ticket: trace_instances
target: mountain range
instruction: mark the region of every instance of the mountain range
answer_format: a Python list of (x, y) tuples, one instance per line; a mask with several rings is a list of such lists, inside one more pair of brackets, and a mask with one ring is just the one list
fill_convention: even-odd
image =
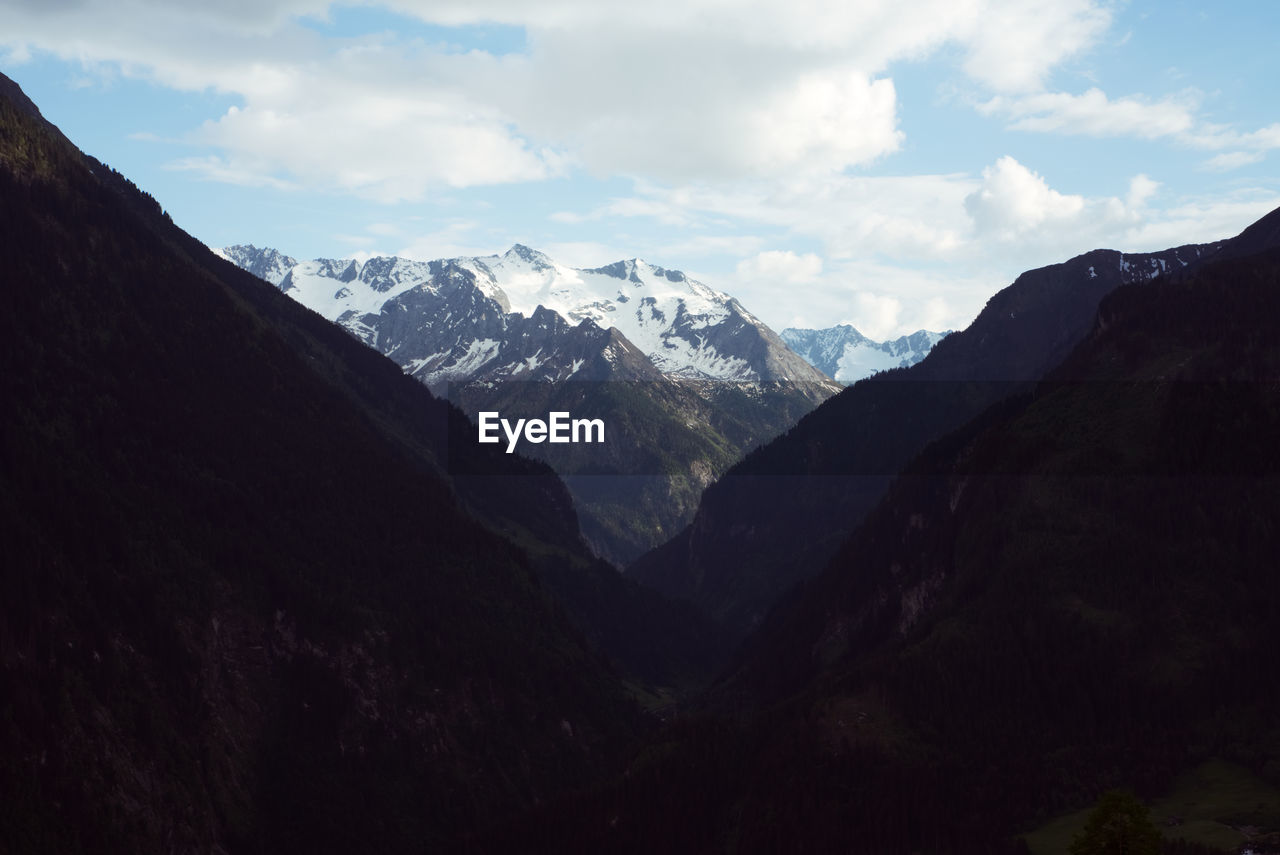
[[(660, 373), (671, 378), (736, 382), (784, 381), (819, 385), (828, 379), (791, 351), (781, 339), (733, 298), (682, 274), (634, 259), (594, 269), (577, 269), (557, 263), (542, 253), (518, 243), (501, 255), (420, 262), (394, 257), (299, 262), (272, 249), (243, 245), (224, 248), (220, 253), (396, 360), (410, 374), (438, 391), (446, 384), (478, 380), (652, 379), (652, 373), (625, 358), (626, 350), (640, 350)], [(593, 337), (605, 364), (592, 362), (565, 340)], [(594, 331), (615, 330), (611, 339), (600, 338)]]
[(703, 488), (750, 449), (775, 436), (840, 387), (791, 351), (779, 337), (731, 297), (676, 272), (632, 259), (590, 271), (568, 267), (520, 244), (501, 255), (422, 262), (388, 257), (300, 262), (273, 249), (239, 245), (218, 252), (402, 365), (404, 371), (455, 402), (474, 418), (480, 411), (499, 412), (510, 418), (544, 418), (550, 410), (601, 418), (607, 425), (608, 447), (582, 450), (547, 444), (525, 448), (566, 478), (590, 543), (598, 554), (624, 566), (687, 525)]
[[(1247, 810), (1220, 810), (1210, 828), (1159, 817), (1167, 855), (1236, 851), (1280, 830), (1280, 680), (1273, 664), (1280, 553), (1280, 209), (1231, 239), (1138, 255), (1099, 250), (1030, 272), (994, 296), (969, 328), (949, 334), (922, 361), (856, 381), (710, 483), (690, 527), (620, 575), (582, 540), (573, 494), (547, 465), (471, 441), (473, 424), (404, 368), (178, 229), (158, 203), (106, 165), (80, 152), (0, 75), (0, 850), (19, 852), (178, 851), (1027, 853), (1029, 832), (1121, 786), (1153, 799), (1200, 763), (1230, 764), (1248, 782)], [(664, 374), (638, 346), (635, 361), (660, 376), (641, 382), (495, 383), (536, 406), (608, 402), (648, 449), (689, 435), (666, 433), (677, 410), (653, 390), (767, 395), (770, 380), (744, 384)], [(498, 305), (465, 264), (441, 263), (423, 297)], [(615, 336), (586, 316), (576, 321), (544, 306), (547, 333), (590, 321), (604, 341)], [(1223, 804), (1227, 783), (1209, 781), (1199, 802)], [(263, 253), (258, 273), (276, 272), (289, 260)], [(707, 411), (728, 431), (727, 403)]]

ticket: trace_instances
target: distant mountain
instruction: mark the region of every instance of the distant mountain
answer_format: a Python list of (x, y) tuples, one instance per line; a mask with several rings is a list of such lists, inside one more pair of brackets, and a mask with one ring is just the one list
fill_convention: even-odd
[(1232, 241), (1188, 246), (1137, 255), (1099, 249), (1064, 262), (1024, 273), (1014, 283), (993, 296), (971, 325), (940, 340), (924, 360), (908, 368), (884, 371), (859, 382), (824, 403), (783, 436), (752, 453), (705, 491), (692, 523), (673, 540), (638, 560), (628, 571), (635, 578), (669, 594), (700, 604), (741, 637), (758, 624), (781, 594), (819, 569), (880, 497), (896, 471), (929, 442), (958, 427), (994, 403), (1018, 392), (1057, 364), (1090, 330), (1100, 299), (1120, 285), (1184, 274), (1254, 234), (1256, 226)]
[[(778, 381), (820, 384), (828, 379), (788, 349), (780, 338), (732, 298), (682, 274), (633, 259), (596, 269), (573, 269), (521, 244), (501, 255), (424, 262), (381, 257), (365, 261), (322, 259), (299, 263), (273, 249), (239, 245), (220, 250), (224, 257), (277, 285), (281, 290), (399, 362), (411, 374), (434, 388), (475, 379), (635, 379), (631, 370), (602, 371), (583, 356), (566, 356), (568, 350), (582, 351), (582, 340), (592, 328), (617, 330), (614, 346), (638, 348), (658, 371), (672, 378), (745, 382)], [(539, 337), (524, 324), (538, 316)]]
[(936, 343), (951, 332), (933, 332), (922, 330), (896, 339), (879, 342), (867, 338), (852, 326), (847, 324), (819, 330), (788, 328), (781, 331), (780, 336), (789, 347), (816, 368), (844, 385), (849, 385), (872, 374), (893, 368), (906, 368), (922, 360)]
[[(634, 260), (595, 270), (571, 269), (519, 244), (500, 256), (420, 262), (399, 258), (296, 261), (272, 249), (233, 245), (220, 253), (396, 361), (409, 374), (459, 404), (468, 414), (498, 410), (513, 418), (545, 418), (549, 407), (608, 420), (611, 447), (584, 455), (556, 445), (526, 446), (524, 452), (549, 462), (568, 480), (588, 539), (599, 554), (623, 566), (686, 526), (704, 487), (750, 449), (779, 434), (839, 387), (788, 349), (778, 337), (731, 298), (679, 273)], [(541, 388), (574, 380), (574, 389)]]
[(636, 699), (663, 703), (720, 664), (719, 639), (704, 618), (628, 581), (586, 552), (566, 488), (545, 465), (453, 437), (471, 434), (465, 416), (348, 334), (212, 253), (172, 223), (154, 199), (65, 140), (7, 78), (0, 77), (0, 250), (6, 261), (1, 329), (0, 534), (5, 545), (0, 604), (0, 849), (27, 852), (110, 851), (458, 851), (477, 830), (599, 776), (645, 725)]
[(298, 263), (295, 259), (270, 248), (259, 249), (251, 245), (232, 247), (215, 252), (256, 276), (278, 286), (281, 282)]

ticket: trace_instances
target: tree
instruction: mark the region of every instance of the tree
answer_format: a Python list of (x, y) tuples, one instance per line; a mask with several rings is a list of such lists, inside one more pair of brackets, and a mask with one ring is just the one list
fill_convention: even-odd
[(1069, 848), (1071, 855), (1160, 855), (1162, 839), (1159, 831), (1150, 819), (1148, 809), (1132, 793), (1122, 790), (1112, 790), (1103, 794), (1089, 817), (1083, 830), (1075, 836)]

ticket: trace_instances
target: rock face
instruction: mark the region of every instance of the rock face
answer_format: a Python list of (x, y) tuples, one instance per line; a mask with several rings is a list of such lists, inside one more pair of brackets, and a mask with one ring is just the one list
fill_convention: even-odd
[(868, 338), (850, 325), (840, 325), (820, 330), (789, 328), (782, 330), (780, 336), (785, 343), (812, 365), (841, 384), (848, 385), (880, 371), (911, 366), (922, 360), (935, 345), (951, 331), (935, 332), (923, 330), (895, 339), (878, 342)]

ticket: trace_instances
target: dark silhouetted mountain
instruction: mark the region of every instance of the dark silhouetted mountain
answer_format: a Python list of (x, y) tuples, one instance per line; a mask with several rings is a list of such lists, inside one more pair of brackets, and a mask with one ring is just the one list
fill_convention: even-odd
[(629, 695), (696, 679), (715, 664), (719, 643), (699, 616), (627, 581), (584, 549), (565, 487), (545, 466), (484, 446), (449, 443), (472, 431), (464, 415), (343, 331), (215, 255), (172, 224), (153, 198), (67, 141), (0, 75), (0, 232), (6, 312), (0, 317), (3, 583), (0, 610), (0, 838), (11, 851), (399, 851), (448, 848), (497, 817), (594, 779), (642, 722)]
[(1274, 659), (1280, 567), (1280, 248), (1201, 266), (1193, 275), (1125, 284), (1103, 299), (1080, 343), (1058, 367), (922, 450), (821, 572), (787, 596), (746, 644), (735, 667), (705, 701), (706, 714), (678, 722), (641, 752), (614, 786), (532, 813), (495, 840), (495, 852), (519, 838), (546, 841), (540, 851), (925, 852), (1026, 852), (1015, 837), (1060, 813), (1089, 806), (1103, 790), (1125, 786), (1146, 798), (1165, 791), (1176, 774), (1214, 756), (1242, 764), (1271, 784), (1280, 786), (1280, 687)]
[(888, 370), (860, 382), (824, 403), (783, 436), (748, 456), (705, 492), (692, 524), (671, 541), (638, 560), (628, 571), (636, 579), (707, 609), (740, 637), (758, 623), (783, 591), (817, 571), (883, 493), (891, 477), (929, 442), (964, 424), (990, 405), (1020, 391), (1060, 361), (1088, 332), (1101, 298), (1120, 285), (1184, 275), (1223, 249), (1223, 244), (1205, 244), (1137, 255), (1099, 249), (1063, 263), (1023, 273), (1013, 284), (994, 295), (968, 329), (944, 337), (922, 362), (905, 369)]

